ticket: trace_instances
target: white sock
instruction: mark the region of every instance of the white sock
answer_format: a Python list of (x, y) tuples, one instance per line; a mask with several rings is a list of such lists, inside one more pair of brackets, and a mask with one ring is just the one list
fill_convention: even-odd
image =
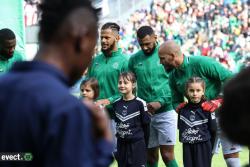
[(228, 158), (224, 161), (226, 161), (227, 167), (240, 167), (240, 159), (238, 158)]

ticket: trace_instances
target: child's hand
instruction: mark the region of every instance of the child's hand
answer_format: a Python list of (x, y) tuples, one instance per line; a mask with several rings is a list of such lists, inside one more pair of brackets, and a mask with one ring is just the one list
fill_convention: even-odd
[(184, 102), (182, 103), (181, 103), (177, 106), (176, 111), (176, 113), (180, 113), (178, 112), (183, 108), (184, 108), (187, 103), (188, 102)]
[(154, 114), (161, 106), (162, 105), (158, 102), (149, 102), (151, 103), (147, 103), (148, 112), (151, 112), (149, 113)]
[(105, 107), (106, 106), (110, 104), (110, 101), (107, 99), (99, 99), (101, 100), (97, 100), (96, 103), (96, 104), (100, 106), (100, 105)]
[(109, 127), (109, 119), (107, 113), (102, 111), (105, 110), (98, 105), (92, 102), (87, 100), (83, 100), (83, 103), (89, 108), (91, 112), (92, 120), (94, 128), (94, 135), (98, 138), (103, 138), (109, 141), (112, 141), (112, 133)]
[(204, 111), (213, 112), (220, 107), (223, 101), (222, 99), (214, 99), (216, 100), (206, 101), (201, 104), (202, 108)]

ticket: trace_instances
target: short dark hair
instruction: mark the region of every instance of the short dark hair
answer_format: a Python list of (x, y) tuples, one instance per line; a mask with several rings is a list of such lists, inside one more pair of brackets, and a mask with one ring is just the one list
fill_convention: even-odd
[(220, 123), (221, 127), (227, 136), (233, 141), (240, 144), (250, 146), (250, 125), (249, 127), (250, 114), (249, 107), (250, 107), (249, 103), (250, 95), (250, 67), (247, 67), (247, 68), (243, 70), (237, 75), (233, 78), (227, 83), (225, 84), (223, 94), (224, 92), (224, 101), (219, 112), (220, 116)]
[(88, 78), (82, 81), (80, 85), (80, 87), (83, 85), (87, 85), (87, 84), (93, 89), (94, 93), (94, 100), (96, 100), (98, 98), (99, 94), (99, 87), (98, 80), (92, 77), (90, 78)]
[[(78, 8), (84, 7), (88, 9), (92, 12), (94, 13), (96, 21), (97, 19), (98, 21), (98, 17), (97, 13), (100, 11), (98, 9), (94, 9), (91, 4), (92, 3), (88, 0), (43, 0), (43, 2), (39, 7), (42, 12), (40, 24), (40, 27), (39, 40), (46, 42), (50, 42), (53, 37), (66, 17), (67, 16), (74, 10)], [(83, 18), (81, 19), (86, 19), (84, 18)]]
[(145, 37), (145, 36), (154, 34), (154, 29), (153, 31), (152, 27), (148, 26), (144, 26), (140, 27), (137, 31), (137, 38), (142, 39)]
[(117, 24), (113, 22), (108, 22), (104, 24), (101, 28), (101, 30), (109, 29), (113, 29), (111, 30), (115, 31), (119, 33), (120, 29), (120, 26)]
[(13, 31), (7, 28), (3, 28), (5, 29), (1, 29), (0, 32), (0, 42), (2, 42), (6, 40), (10, 40), (15, 39), (15, 35)]

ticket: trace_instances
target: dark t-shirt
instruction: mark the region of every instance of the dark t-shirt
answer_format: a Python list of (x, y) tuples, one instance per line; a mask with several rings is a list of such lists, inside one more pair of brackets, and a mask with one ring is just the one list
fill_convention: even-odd
[(144, 129), (143, 127), (148, 125), (150, 122), (150, 116), (147, 110), (146, 102), (138, 97), (137, 97), (132, 100), (128, 101), (123, 100), (122, 98), (118, 100), (113, 103), (113, 107), (115, 114), (115, 120), (117, 124), (117, 135), (118, 139), (120, 139), (128, 141), (134, 141), (142, 139), (144, 139)]

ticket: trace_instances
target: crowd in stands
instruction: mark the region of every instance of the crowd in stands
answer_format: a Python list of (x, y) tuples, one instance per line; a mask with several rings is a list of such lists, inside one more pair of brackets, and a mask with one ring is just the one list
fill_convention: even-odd
[(24, 3), (24, 22), (25, 26), (30, 26), (39, 24), (38, 23), (38, 22), (40, 15), (38, 8), (38, 4), (42, 3), (41, 2), (41, 0), (25, 0)]
[[(166, 40), (173, 39), (182, 46), (182, 49), (185, 55), (200, 55), (213, 57), (222, 63), (226, 67), (235, 72), (238, 72), (242, 65), (249, 64), (250, 60), (250, 0), (206, 0), (202, 1), (198, 0), (154, 0), (148, 9), (141, 9), (134, 12), (128, 19), (128, 23), (123, 25), (121, 33), (122, 39), (120, 44), (126, 54), (131, 54), (136, 52), (139, 48), (136, 37), (136, 30), (143, 25), (150, 25), (154, 28), (158, 36), (158, 42), (161, 43)], [(41, 0), (25, 0), (25, 26), (37, 24), (39, 16), (37, 5)]]
[(242, 64), (246, 61), (248, 61), (250, 56), (250, 20), (249, 16), (250, 7), (249, 2), (237, 0), (227, 0), (222, 1), (218, 0), (206, 0), (202, 1), (198, 0), (154, 0), (150, 8), (148, 9), (141, 9), (132, 14), (128, 20), (128, 24), (123, 27), (121, 47), (125, 48), (126, 54), (131, 54), (138, 50), (139, 46), (136, 40), (135, 31), (142, 25), (149, 25), (155, 28), (155, 30), (158, 36), (158, 42), (161, 43), (166, 40), (173, 39), (177, 42), (182, 45), (182, 49), (185, 55), (197, 55), (210, 56), (215, 58), (232, 71), (237, 72)]

